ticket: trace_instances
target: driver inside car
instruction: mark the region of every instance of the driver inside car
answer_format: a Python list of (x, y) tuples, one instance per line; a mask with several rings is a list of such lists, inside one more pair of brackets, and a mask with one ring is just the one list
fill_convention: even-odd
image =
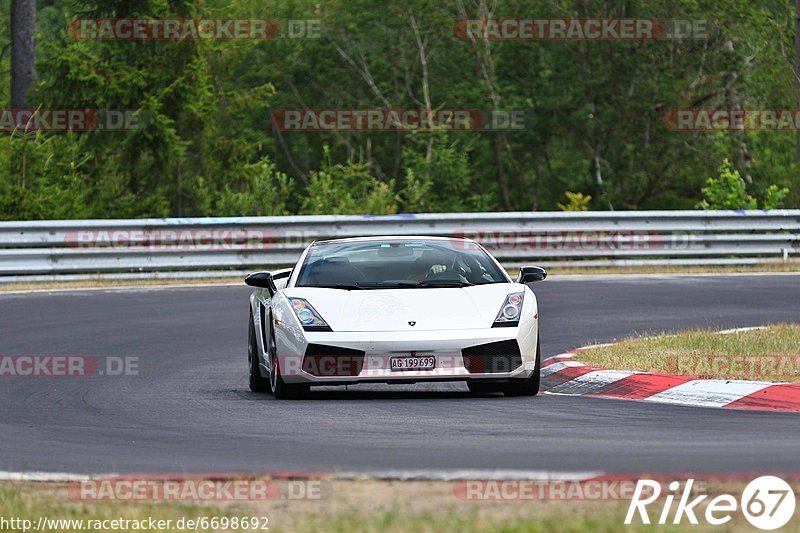
[(448, 269), (442, 254), (434, 250), (425, 250), (421, 256), (414, 261), (414, 267), (413, 272), (409, 279), (416, 281), (423, 281), (434, 275), (446, 272)]

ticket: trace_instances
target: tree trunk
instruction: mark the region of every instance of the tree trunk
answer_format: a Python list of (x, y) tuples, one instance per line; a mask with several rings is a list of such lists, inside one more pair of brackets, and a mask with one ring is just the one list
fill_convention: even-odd
[(11, 47), (12, 51), (11, 64), (11, 106), (15, 109), (21, 109), (29, 107), (28, 94), (36, 79), (35, 62), (35, 41), (36, 9), (35, 0), (12, 0), (11, 13), (11, 36), (12, 42)]

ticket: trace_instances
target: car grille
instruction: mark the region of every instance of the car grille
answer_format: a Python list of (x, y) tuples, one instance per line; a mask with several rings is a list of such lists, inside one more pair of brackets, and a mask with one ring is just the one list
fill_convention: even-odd
[(363, 367), (365, 352), (358, 350), (334, 346), (317, 344), (312, 343), (307, 346), (303, 361), (303, 370), (315, 376), (328, 377), (358, 376)]
[(462, 350), (462, 354), (464, 361), (464, 365), (469, 373), (505, 373), (510, 372), (518, 368), (522, 365), (522, 359), (520, 350), (517, 341), (512, 339), (469, 347)]

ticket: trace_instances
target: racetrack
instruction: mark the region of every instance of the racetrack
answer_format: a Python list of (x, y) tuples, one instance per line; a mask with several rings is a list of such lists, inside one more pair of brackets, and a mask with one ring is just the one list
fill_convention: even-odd
[[(374, 385), (314, 393), (308, 401), (281, 401), (247, 391), (246, 372), (247, 286), (206, 288), (115, 290), (0, 295), (0, 356), (49, 354), (138, 357), (139, 375), (59, 378), (0, 377), (0, 470), (92, 473), (311, 470), (523, 469), (527, 470), (631, 472), (717, 472), (796, 471), (800, 452), (800, 415), (708, 409), (595, 398), (542, 395), (534, 398), (470, 397), (463, 383), (393, 387)], [(632, 334), (700, 326), (725, 328), (800, 320), (800, 275), (635, 278), (608, 280), (551, 280), (532, 286), (540, 300), (543, 355), (547, 356), (590, 342), (604, 342)]]

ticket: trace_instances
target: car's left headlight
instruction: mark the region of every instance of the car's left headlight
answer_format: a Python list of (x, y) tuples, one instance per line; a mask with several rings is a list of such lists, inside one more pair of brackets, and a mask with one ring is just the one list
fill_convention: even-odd
[(508, 294), (496, 318), (492, 327), (518, 327), (523, 304), (524, 298), (524, 292)]
[(288, 298), (290, 305), (305, 331), (331, 331), (331, 329), (325, 320), (319, 314), (308, 301), (302, 298)]

